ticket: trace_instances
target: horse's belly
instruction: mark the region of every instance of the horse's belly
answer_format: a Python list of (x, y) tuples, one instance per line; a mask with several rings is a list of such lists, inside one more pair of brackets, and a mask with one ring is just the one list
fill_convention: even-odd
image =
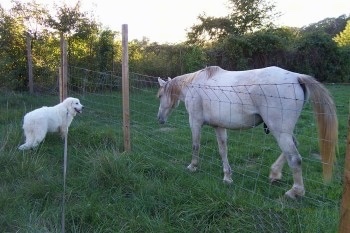
[(231, 115), (227, 114), (223, 114), (217, 113), (219, 114), (212, 114), (209, 116), (205, 117), (205, 119), (204, 123), (208, 125), (216, 126), (225, 128), (234, 129), (245, 129), (254, 127), (262, 123), (263, 121), (260, 115), (258, 114), (242, 114), (236, 113)]

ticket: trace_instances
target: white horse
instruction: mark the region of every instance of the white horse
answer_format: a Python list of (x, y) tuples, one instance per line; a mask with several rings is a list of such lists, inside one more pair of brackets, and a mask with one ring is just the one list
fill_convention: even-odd
[(303, 182), (301, 163), (302, 159), (297, 149), (293, 133), (296, 124), (305, 102), (310, 98), (318, 124), (320, 149), (323, 165), (323, 174), (325, 181), (330, 181), (335, 157), (338, 134), (338, 122), (334, 103), (327, 89), (320, 83), (310, 76), (289, 71), (276, 67), (270, 67), (259, 69), (243, 71), (227, 71), (215, 66), (211, 66), (193, 73), (182, 75), (166, 81), (158, 78), (160, 88), (158, 92), (160, 103), (158, 114), (158, 120), (161, 124), (165, 123), (172, 109), (178, 106), (180, 101), (184, 102), (189, 115), (189, 122), (192, 134), (192, 161), (187, 168), (191, 171), (196, 171), (199, 162), (200, 134), (202, 125), (211, 125), (215, 130), (220, 154), (222, 159), (224, 176), (223, 180), (228, 183), (232, 182), (232, 174), (227, 155), (227, 134), (226, 129), (248, 129), (264, 123), (267, 131), (271, 132), (275, 138), (282, 152), (271, 168), (269, 177), (271, 182), (282, 179), (282, 167), (287, 162), (293, 174), (294, 183), (292, 188), (284, 194), (293, 199), (306, 193)]

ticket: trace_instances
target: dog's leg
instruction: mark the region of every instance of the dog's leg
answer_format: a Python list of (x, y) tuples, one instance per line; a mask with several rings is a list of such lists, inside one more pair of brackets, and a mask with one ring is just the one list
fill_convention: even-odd
[(47, 129), (48, 128), (37, 128), (36, 132), (35, 133), (35, 139), (33, 143), (33, 147), (35, 147), (39, 145), (44, 139), (46, 137)]
[(31, 141), (26, 140), (26, 142), (17, 148), (20, 150), (27, 150), (32, 148), (36, 146), (34, 146), (34, 141), (30, 140)]
[(23, 150), (27, 150), (32, 148), (33, 147), (34, 139), (34, 135), (32, 130), (30, 129), (25, 129), (24, 132), (25, 136), (26, 140), (25, 138), (25, 143), (18, 147), (20, 148), (17, 149)]
[(68, 133), (68, 128), (64, 126), (63, 125), (60, 129), (60, 134), (63, 140), (65, 137)]

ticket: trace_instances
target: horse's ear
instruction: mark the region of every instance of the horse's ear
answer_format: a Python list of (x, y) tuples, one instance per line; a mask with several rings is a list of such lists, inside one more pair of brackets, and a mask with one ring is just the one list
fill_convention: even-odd
[(172, 78), (168, 77), (168, 81), (171, 81), (171, 79)]
[(166, 82), (159, 77), (158, 76), (158, 80), (160, 87), (163, 87), (164, 86)]

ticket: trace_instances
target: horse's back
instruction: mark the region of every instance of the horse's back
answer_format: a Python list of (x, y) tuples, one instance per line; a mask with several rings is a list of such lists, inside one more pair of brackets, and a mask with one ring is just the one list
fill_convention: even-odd
[(272, 122), (269, 124), (280, 124), (288, 118), (290, 118), (285, 126), (288, 128), (293, 128), (300, 114), (304, 101), (304, 93), (298, 81), (298, 76), (303, 75), (272, 66), (266, 68), (243, 71), (228, 71), (220, 68), (210, 69), (210, 75), (204, 73), (195, 80), (191, 93), (197, 97), (192, 96), (187, 99), (187, 106), (191, 109), (190, 105), (195, 106), (197, 111), (200, 104), (205, 121), (209, 124), (214, 124), (229, 128), (244, 128), (254, 126), (261, 123), (260, 117), (266, 122)]
[(216, 75), (221, 79), (229, 79), (239, 81), (240, 84), (247, 84), (247, 85), (251, 84), (280, 83), (293, 82), (297, 83), (297, 76), (303, 74), (292, 72), (276, 66), (272, 66), (268, 67), (250, 70), (236, 71), (230, 71), (222, 69), (217, 71)]
[(297, 78), (305, 75), (289, 71), (275, 66), (265, 68), (241, 71), (229, 71), (215, 67), (209, 67), (203, 70), (205, 71), (208, 69), (209, 74), (199, 75), (197, 79), (193, 82), (194, 88), (205, 89), (202, 93), (204, 95), (208, 95), (212, 93), (217, 96), (217, 100), (221, 96), (218, 93), (226, 92), (226, 94), (231, 92), (238, 95), (253, 94), (249, 97), (256, 99), (266, 96), (272, 96), (276, 98), (295, 99), (304, 99), (304, 94)]

